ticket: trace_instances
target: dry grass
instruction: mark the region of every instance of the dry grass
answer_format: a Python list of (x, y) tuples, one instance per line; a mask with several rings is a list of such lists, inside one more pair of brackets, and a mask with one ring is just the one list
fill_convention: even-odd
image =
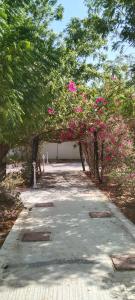
[[(94, 181), (95, 183), (110, 199), (112, 201), (117, 205), (127, 218), (135, 224), (135, 175), (132, 170), (130, 170), (124, 166), (123, 168), (119, 169), (117, 169), (104, 178), (104, 183), (100, 184), (96, 181)], [(90, 173), (86, 175), (90, 176)]]
[(15, 188), (19, 185), (19, 186), (23, 184), (23, 182), (20, 175), (15, 174), (13, 173), (14, 174), (9, 174), (6, 178), (0, 185), (0, 246), (2, 246), (6, 237), (10, 231), (14, 223), (17, 218), (23, 207), (23, 205), (20, 200), (19, 197), (19, 193), (15, 192)]

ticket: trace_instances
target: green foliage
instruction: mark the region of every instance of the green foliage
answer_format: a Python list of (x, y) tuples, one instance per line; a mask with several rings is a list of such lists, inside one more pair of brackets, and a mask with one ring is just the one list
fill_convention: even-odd
[(56, 40), (56, 36), (52, 31), (48, 29), (49, 23), (54, 19), (60, 19), (62, 16), (62, 7), (56, 7), (56, 1), (49, 1), (45, 0), (39, 1), (28, 0), (12, 2), (8, 0), (4, 0), (0, 2), (0, 83), (0, 141), (11, 144), (18, 141), (19, 136), (21, 140), (26, 135), (29, 127), (29, 135), (34, 132), (34, 128), (38, 128), (34, 118), (38, 113), (38, 119), (40, 114), (39, 109), (40, 111), (44, 110), (51, 98), (50, 88), (49, 84), (52, 76), (52, 71), (58, 66), (58, 48), (55, 44)]
[[(47, 0), (25, 0), (21, 1), (17, 0), (12, 3), (8, 0), (2, 0), (0, 4), (1, 21), (0, 22), (0, 83), (0, 142), (6, 142), (11, 145), (29, 139), (30, 136), (42, 133), (51, 123), (48, 117), (47, 108), (53, 105), (54, 100), (61, 101), (57, 106), (64, 110), (69, 119), (68, 104), (60, 100), (65, 98), (65, 85), (72, 79), (78, 82), (83, 83), (92, 79), (98, 78), (99, 74), (96, 64), (88, 60), (89, 57), (93, 58), (95, 56), (99, 58), (101, 54), (100, 51), (106, 42), (96, 32), (93, 26), (89, 27), (89, 21), (86, 17), (84, 20), (74, 19), (70, 22), (62, 38), (57, 37), (55, 33), (49, 27), (51, 21), (62, 19), (63, 7), (60, 5), (57, 6), (57, 1)], [(60, 112), (61, 116), (51, 126), (59, 126), (64, 113)]]
[(133, 96), (134, 90), (134, 86), (130, 84), (130, 82), (129, 69), (127, 64), (121, 64), (113, 62), (113, 66), (110, 64), (106, 64), (104, 67), (104, 74), (102, 83), (101, 88), (101, 92), (105, 97), (106, 98), (110, 100), (109, 113), (113, 113), (116, 115), (121, 115), (127, 119), (127, 120), (135, 116), (135, 100)]
[[(128, 66), (110, 66), (109, 63), (104, 63), (105, 59), (103, 51), (106, 46), (106, 40), (102, 38), (102, 33), (97, 30), (95, 24), (102, 21), (97, 15), (83, 19), (73, 18), (70, 22), (62, 37), (58, 37), (49, 27), (51, 21), (61, 19), (63, 12), (62, 6), (57, 6), (57, 1), (39, 0), (27, 0), (21, 1), (17, 0), (12, 3), (8, 0), (4, 0), (0, 2), (0, 13), (1, 17), (0, 22), (0, 142), (5, 142), (11, 145), (20, 143), (28, 140), (32, 136), (39, 135), (54, 128), (58, 129), (67, 126), (71, 119), (84, 120), (96, 118), (96, 114), (92, 109), (95, 98), (100, 95), (110, 100), (108, 112), (105, 114), (104, 118), (115, 112), (117, 106), (117, 113), (127, 117), (134, 117), (134, 103), (132, 100), (133, 87), (129, 85), (129, 81), (126, 77)], [(67, 92), (67, 85), (70, 80), (74, 80), (79, 87), (77, 95), (72, 95)], [(55, 116), (49, 116), (47, 111), (48, 107), (53, 107), (56, 112)], [(74, 109), (78, 106), (83, 106), (83, 113), (76, 115)], [(111, 81), (111, 68), (117, 77), (115, 81)], [(87, 93), (88, 102), (84, 103), (81, 94)], [(102, 30), (102, 26), (98, 26)]]
[(109, 32), (118, 35), (121, 40), (122, 41), (126, 41), (130, 42), (134, 47), (135, 45), (135, 1), (133, 0), (101, 0), (85, 0), (89, 10), (89, 15), (91, 20), (95, 19), (94, 20), (97, 31), (103, 34), (104, 35), (108, 35)]

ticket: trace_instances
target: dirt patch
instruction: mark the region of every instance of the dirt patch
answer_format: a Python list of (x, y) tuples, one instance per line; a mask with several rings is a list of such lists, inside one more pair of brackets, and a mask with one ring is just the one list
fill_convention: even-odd
[(93, 179), (91, 177), (89, 172), (84, 173), (91, 179), (100, 190), (102, 190), (115, 205), (119, 207), (123, 214), (131, 221), (135, 224), (135, 194), (132, 189), (131, 186), (126, 183), (125, 184), (120, 184), (115, 181), (115, 179), (111, 179), (107, 177), (104, 179), (104, 183), (101, 184), (96, 181)]
[(6, 191), (2, 188), (0, 188), (0, 247), (2, 246), (7, 236), (15, 222), (23, 207), (23, 205), (20, 200), (19, 198), (19, 194), (18, 193), (14, 193), (14, 194), (10, 191)]

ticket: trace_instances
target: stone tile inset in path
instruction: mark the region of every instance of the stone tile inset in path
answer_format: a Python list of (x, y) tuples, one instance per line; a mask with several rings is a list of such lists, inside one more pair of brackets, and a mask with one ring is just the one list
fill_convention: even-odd
[(35, 207), (40, 208), (41, 207), (45, 208), (50, 207), (54, 207), (54, 203), (52, 202), (47, 202), (45, 203), (37, 203), (36, 202)]
[(32, 231), (34, 232), (26, 232), (23, 234), (22, 241), (25, 242), (33, 242), (46, 241), (50, 241), (50, 238), (51, 232), (48, 231), (44, 232), (46, 231), (42, 232), (36, 232)]
[(116, 270), (121, 271), (128, 271), (132, 270), (135, 271), (135, 254), (133, 255), (121, 255), (123, 256), (117, 255), (111, 256), (112, 261), (114, 266)]
[(109, 211), (102, 211), (98, 212), (89, 212), (89, 216), (92, 218), (109, 218), (113, 216), (113, 214)]

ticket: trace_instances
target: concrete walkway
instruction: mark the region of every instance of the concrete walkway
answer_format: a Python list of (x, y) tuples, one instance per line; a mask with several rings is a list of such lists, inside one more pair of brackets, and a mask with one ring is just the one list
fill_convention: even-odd
[[(126, 300), (135, 299), (135, 271), (129, 271), (119, 272), (114, 269), (110, 255), (119, 254), (135, 254), (134, 231), (134, 226), (129, 223), (113, 205), (110, 205), (105, 195), (95, 187), (85, 176), (81, 171), (65, 171), (61, 167), (61, 172), (47, 173), (40, 183), (38, 190), (29, 190), (22, 193), (21, 196), (26, 209), (21, 214), (0, 251), (1, 272), (0, 291), (0, 299), (5, 300), (109, 300), (117, 299)], [(51, 240), (46, 242), (45, 241), (35, 242), (22, 242), (23, 232), (32, 231), (38, 232), (47, 231), (51, 232)], [(113, 212), (112, 218), (91, 219), (89, 216), (89, 211), (103, 211), (111, 208)], [(39, 203), (53, 202), (55, 207), (43, 208), (33, 206)]]

